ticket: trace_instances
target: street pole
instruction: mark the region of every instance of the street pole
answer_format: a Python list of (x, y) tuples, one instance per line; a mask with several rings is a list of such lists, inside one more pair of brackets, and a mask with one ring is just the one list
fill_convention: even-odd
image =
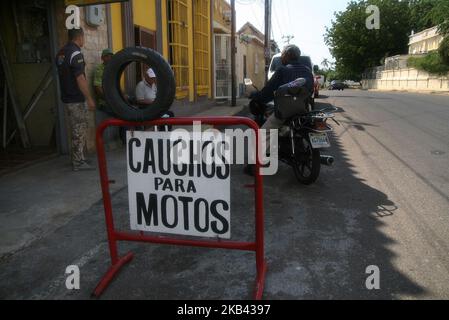
[(231, 22), (232, 26), (231, 27), (231, 73), (232, 81), (231, 79), (232, 87), (232, 97), (231, 106), (235, 107), (237, 105), (236, 98), (236, 93), (237, 95), (236, 88), (236, 34), (236, 17), (235, 4), (235, 0), (231, 0), (231, 12), (232, 10), (231, 17), (232, 15)]
[(271, 35), (271, 15), (272, 1), (270, 0), (265, 0), (265, 80), (267, 83), (268, 79), (268, 72), (271, 61), (271, 41), (270, 43)]

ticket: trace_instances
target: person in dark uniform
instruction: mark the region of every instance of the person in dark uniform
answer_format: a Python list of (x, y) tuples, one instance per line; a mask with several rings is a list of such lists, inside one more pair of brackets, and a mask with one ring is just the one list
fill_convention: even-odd
[(84, 34), (83, 29), (79, 29), (72, 29), (68, 31), (69, 42), (60, 50), (56, 58), (59, 76), (59, 80), (61, 89), (61, 97), (62, 101), (65, 105), (68, 121), (71, 127), (71, 151), (73, 170), (78, 171), (92, 170), (95, 168), (88, 164), (85, 154), (88, 124), (88, 110), (95, 111), (95, 101), (89, 92), (89, 88), (85, 73), (85, 64), (84, 57), (80, 50), (84, 44)]
[[(289, 83), (299, 78), (303, 78), (307, 81), (305, 85), (311, 95), (313, 91), (314, 81), (313, 73), (311, 69), (300, 61), (301, 55), (301, 50), (295, 45), (288, 45), (283, 50), (281, 58), (283, 66), (276, 72), (261, 91), (252, 93), (249, 98), (255, 103), (252, 104), (253, 108), (252, 113), (257, 116), (264, 113), (266, 108), (266, 103), (274, 100), (274, 94), (281, 86)], [(267, 130), (266, 143), (266, 154), (270, 153), (270, 137), (269, 132), (272, 130), (281, 128), (285, 121), (285, 119), (278, 119), (276, 113), (273, 113), (261, 128)], [(245, 173), (253, 176), (255, 171), (255, 165), (247, 165), (245, 168)]]

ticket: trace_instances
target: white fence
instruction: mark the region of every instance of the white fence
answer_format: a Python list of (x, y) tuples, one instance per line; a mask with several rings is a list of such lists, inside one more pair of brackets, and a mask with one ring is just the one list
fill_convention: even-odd
[(362, 85), (364, 89), (396, 90), (425, 91), (449, 91), (449, 77), (440, 77), (428, 74), (429, 73), (412, 68), (408, 68), (404, 69), (388, 70), (377, 72), (377, 79), (366, 79), (362, 80)]

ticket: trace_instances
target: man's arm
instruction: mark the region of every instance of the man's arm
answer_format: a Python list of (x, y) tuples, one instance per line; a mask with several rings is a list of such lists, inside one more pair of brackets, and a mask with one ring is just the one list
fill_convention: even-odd
[(267, 84), (262, 90), (251, 95), (251, 99), (253, 99), (259, 102), (263, 103), (267, 103), (273, 100), (274, 98), (274, 92), (280, 87), (282, 78), (282, 69), (279, 69), (268, 82)]
[(94, 81), (94, 86), (95, 94), (98, 96), (96, 97), (103, 98), (104, 96), (104, 94), (102, 84), (102, 70), (100, 67), (102, 66), (98, 66), (95, 72)]
[(96, 107), (95, 102), (91, 95), (89, 91), (89, 86), (86, 78), (84, 74), (79, 74), (76, 79), (78, 86), (80, 90), (83, 94), (86, 99), (87, 103), (89, 109), (93, 111), (95, 108)]

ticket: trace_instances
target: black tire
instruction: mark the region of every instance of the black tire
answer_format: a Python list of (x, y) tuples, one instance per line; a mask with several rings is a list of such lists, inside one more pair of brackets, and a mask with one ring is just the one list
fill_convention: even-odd
[(316, 149), (313, 149), (308, 138), (297, 138), (296, 145), (296, 152), (295, 156), (293, 160), (293, 169), (296, 177), (298, 181), (302, 184), (306, 185), (310, 185), (317, 181), (320, 174), (321, 168), (321, 158), (320, 151)]
[[(105, 69), (103, 79), (103, 89), (106, 102), (120, 119), (128, 121), (148, 121), (156, 119), (169, 110), (174, 100), (176, 92), (176, 85), (173, 71), (165, 59), (158, 53), (152, 49), (140, 47), (134, 47), (132, 48), (126, 48), (116, 54), (108, 64)], [(154, 103), (145, 108), (134, 105), (125, 99), (121, 92), (121, 76), (126, 67), (133, 62), (139, 62), (150, 66), (156, 74), (158, 86), (157, 96)]]

